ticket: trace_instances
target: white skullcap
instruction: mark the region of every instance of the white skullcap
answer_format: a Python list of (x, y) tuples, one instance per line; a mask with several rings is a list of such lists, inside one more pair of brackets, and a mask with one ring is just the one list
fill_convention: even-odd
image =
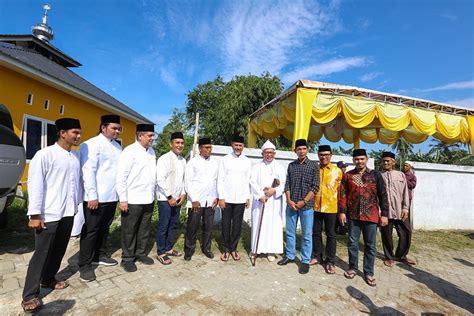
[(266, 150), (267, 149), (271, 149), (276, 150), (276, 148), (274, 144), (268, 140), (263, 144), (263, 145), (261, 149), (262, 149), (262, 151)]
[(409, 161), (405, 161), (405, 164), (407, 164), (411, 166), (413, 169), (414, 165), (413, 162)]

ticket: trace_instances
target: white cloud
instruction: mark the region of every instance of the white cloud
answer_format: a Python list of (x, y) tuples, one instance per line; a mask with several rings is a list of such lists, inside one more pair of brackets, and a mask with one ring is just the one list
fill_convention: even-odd
[(472, 81), (467, 81), (450, 83), (443, 85), (423, 90), (427, 92), (436, 91), (453, 90), (470, 89), (474, 89), (474, 80), (470, 80)]
[(335, 59), (312, 65), (305, 67), (300, 68), (296, 70), (285, 74), (282, 78), (283, 82), (287, 83), (291, 83), (296, 81), (300, 79), (309, 79), (314, 76), (326, 76), (330, 74), (347, 70), (351, 68), (362, 67), (370, 63), (368, 59), (364, 57), (351, 57), (347, 58), (343, 58)]
[(161, 132), (163, 128), (168, 122), (171, 117), (171, 114), (152, 113), (150, 114), (143, 114), (143, 116), (147, 118), (157, 125), (155, 125), (155, 131), (157, 132)]
[(294, 62), (301, 53), (317, 40), (321, 37), (338, 31), (338, 23), (337, 19), (338, 3), (333, 1), (327, 5), (322, 5), (315, 1), (305, 1), (299, 0), (291, 2), (277, 1), (242, 2), (238, 1), (223, 9), (219, 22), (222, 26), (219, 39), (221, 43), (219, 48), (224, 59), (224, 76), (228, 77), (237, 74), (259, 74), (264, 71), (268, 71), (273, 74), (281, 74), (283, 69)]
[(474, 109), (474, 97), (470, 97), (472, 98), (468, 98), (462, 99), (454, 100), (443, 102), (445, 103), (459, 106), (467, 108)]
[(440, 14), (439, 16), (452, 22), (456, 21), (459, 18), (455, 15), (447, 13), (442, 13), (444, 14)]
[(384, 73), (378, 72), (372, 72), (365, 74), (359, 77), (359, 80), (363, 82), (368, 82), (373, 80), (382, 75)]

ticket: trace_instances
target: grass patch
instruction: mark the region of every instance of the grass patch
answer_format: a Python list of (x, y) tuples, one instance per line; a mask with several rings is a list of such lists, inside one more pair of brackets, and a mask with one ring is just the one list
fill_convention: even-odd
[[(457, 251), (474, 250), (474, 231), (443, 230), (437, 231), (428, 231), (418, 230), (413, 233), (411, 252), (417, 253), (438, 251)], [(8, 216), (8, 224), (6, 228), (0, 230), (0, 251), (9, 251), (17, 249), (28, 248), (32, 250), (34, 246), (34, 235), (32, 231), (27, 228), (28, 219), (26, 214), (24, 201), (17, 199), (7, 208)], [(110, 245), (110, 250), (114, 251), (121, 248), (120, 237), (120, 211), (118, 208), (116, 212), (116, 217), (110, 229), (109, 241)], [(175, 237), (175, 248), (182, 252), (184, 248), (184, 238), (186, 227), (187, 212), (183, 207)], [(248, 252), (250, 248), (251, 236), (250, 238), (251, 230), (245, 221), (242, 228), (242, 237), (238, 246), (238, 250), (243, 253)], [(156, 203), (152, 219), (149, 247), (153, 256), (156, 252), (156, 248), (155, 239), (158, 220), (158, 208)], [(215, 225), (213, 229), (213, 235), (212, 250), (217, 254), (219, 251), (219, 246), (221, 242), (221, 225)], [(343, 236), (337, 234), (338, 250), (339, 254), (347, 251), (347, 235)], [(380, 232), (377, 235), (377, 248), (380, 253), (382, 250)], [(196, 253), (200, 253), (199, 246), (200, 231), (198, 234), (198, 244), (196, 248)], [(394, 231), (394, 248), (398, 242), (395, 230)], [(300, 234), (298, 234), (297, 245), (297, 249), (300, 249)], [(362, 237), (359, 245), (361, 245), (360, 249), (363, 250)]]

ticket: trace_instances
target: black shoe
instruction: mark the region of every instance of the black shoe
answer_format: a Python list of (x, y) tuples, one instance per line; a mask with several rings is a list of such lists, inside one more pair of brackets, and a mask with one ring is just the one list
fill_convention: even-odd
[(141, 256), (136, 258), (136, 261), (140, 262), (145, 265), (152, 265), (154, 264), (154, 260), (150, 257), (146, 256)]
[(85, 267), (80, 268), (80, 280), (83, 282), (90, 282), (96, 280), (96, 276), (93, 268), (89, 266), (87, 266)]
[(126, 272), (133, 272), (137, 271), (137, 269), (136, 264), (132, 261), (124, 261), (122, 260), (120, 265), (121, 265)]
[(214, 255), (212, 251), (204, 251), (203, 253), (207, 258), (212, 259), (214, 258)]
[(301, 274), (305, 274), (309, 272), (309, 264), (307, 264), (301, 263), (299, 267), (299, 273)]
[(93, 260), (92, 265), (101, 265), (110, 266), (114, 266), (118, 264), (118, 261), (110, 257), (109, 257), (104, 256), (100, 257), (98, 261), (94, 261)]
[(185, 262), (186, 261), (190, 261), (192, 257), (191, 255), (185, 254), (184, 257)]
[(289, 263), (293, 263), (296, 261), (293, 259), (288, 259), (287, 257), (283, 257), (280, 261), (277, 262), (277, 264), (283, 266), (283, 265), (287, 265)]

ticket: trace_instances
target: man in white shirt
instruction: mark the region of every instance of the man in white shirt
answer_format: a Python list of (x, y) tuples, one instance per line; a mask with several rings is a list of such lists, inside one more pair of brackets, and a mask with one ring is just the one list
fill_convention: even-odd
[(122, 150), (121, 145), (117, 142), (121, 129), (119, 115), (105, 115), (101, 117), (100, 132), (98, 136), (92, 138), (81, 144), (80, 149), (82, 171), (84, 183), (84, 194), (83, 211), (85, 222), (82, 228), (80, 243), (79, 262), (80, 279), (86, 283), (96, 279), (92, 265), (101, 265), (112, 266), (117, 264), (116, 260), (106, 254), (106, 245), (110, 226), (114, 218), (118, 198), (115, 185), (118, 158)]
[(156, 181), (156, 160), (155, 153), (152, 147), (154, 136), (154, 125), (150, 124), (138, 124), (136, 128), (136, 142), (126, 147), (122, 152), (119, 158), (117, 170), (116, 188), (119, 199), (119, 206), (121, 210), (121, 233), (122, 255), (121, 265), (126, 272), (133, 272), (137, 270), (135, 261), (139, 261), (143, 264), (150, 265), (154, 263), (153, 259), (147, 256), (147, 247), (151, 222), (151, 218), (153, 213)]
[(250, 190), (249, 186), (251, 171), (251, 162), (242, 152), (244, 148), (244, 137), (234, 133), (231, 144), (233, 152), (223, 157), (220, 163), (218, 175), (218, 186), (219, 206), (222, 211), (222, 250), (221, 261), (227, 262), (230, 255), (236, 261), (240, 260), (240, 255), (237, 250), (237, 248), (240, 238), (244, 212), (245, 208), (248, 208), (250, 204)]
[(212, 156), (211, 158), (212, 146), (210, 138), (201, 138), (198, 143), (200, 155), (197, 156), (190, 160), (186, 166), (185, 179), (185, 186), (188, 197), (188, 214), (187, 227), (185, 237), (185, 253), (184, 260), (189, 261), (194, 253), (197, 235), (201, 219), (203, 223), (202, 232), (201, 250), (208, 258), (212, 259), (214, 255), (211, 250), (212, 230), (214, 219), (215, 208), (218, 202), (217, 193), (217, 186), (218, 164)]
[(182, 132), (175, 132), (171, 134), (170, 146), (171, 150), (159, 158), (157, 162), (157, 194), (159, 217), (156, 236), (157, 252), (157, 258), (159, 262), (165, 265), (171, 264), (172, 262), (169, 256), (180, 256), (181, 254), (173, 249), (174, 239), (174, 235), (179, 219), (181, 207), (185, 200), (184, 177), (186, 165), (185, 159), (180, 155), (184, 148), (184, 137)]
[(56, 280), (55, 276), (59, 269), (66, 250), (73, 224), (74, 215), (77, 211), (77, 206), (82, 199), (82, 183), (79, 154), (71, 148), (80, 144), (81, 128), (79, 120), (71, 118), (62, 118), (55, 122), (58, 133), (58, 139), (55, 144), (38, 151), (30, 162), (28, 174), (28, 183), (29, 201), (28, 212), (29, 220), (28, 227), (35, 230), (35, 251), (29, 263), (23, 291), (22, 306), (25, 312), (32, 313), (41, 308), (42, 302), (39, 297), (40, 287), (54, 289), (63, 289), (68, 286), (68, 282)]
[(275, 259), (275, 254), (283, 253), (283, 228), (282, 211), (283, 207), (282, 200), (286, 178), (286, 171), (275, 159), (275, 145), (267, 140), (262, 147), (262, 161), (253, 166), (251, 175), (250, 186), (253, 199), (252, 206), (252, 216), (251, 251), (253, 256), (260, 254), (267, 254), (267, 259), (272, 263)]

